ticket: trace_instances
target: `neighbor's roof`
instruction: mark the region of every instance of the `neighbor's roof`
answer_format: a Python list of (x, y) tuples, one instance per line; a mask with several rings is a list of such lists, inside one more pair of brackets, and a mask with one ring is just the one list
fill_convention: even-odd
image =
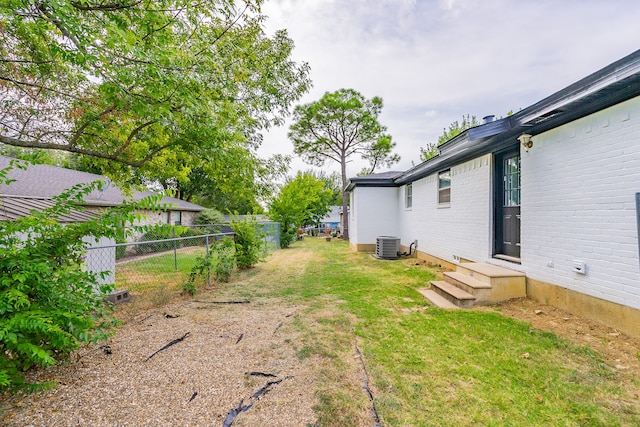
[(324, 218), (320, 220), (320, 223), (339, 223), (340, 221), (340, 215), (342, 211), (342, 206), (331, 206), (331, 209)]
[(401, 186), (449, 168), (455, 165), (489, 153), (493, 153), (517, 144), (517, 137), (525, 132), (534, 136), (640, 95), (640, 49), (631, 54), (584, 78), (544, 99), (508, 117), (468, 129), (440, 146), (438, 155), (392, 178), (374, 175), (351, 178), (347, 190), (351, 191), (355, 186)]
[[(138, 200), (154, 194), (150, 191), (134, 192), (130, 198), (125, 196), (117, 186), (108, 178), (104, 176), (44, 164), (28, 165), (26, 170), (15, 168), (10, 171), (7, 177), (16, 180), (8, 185), (0, 184), (0, 195), (33, 198), (48, 199), (60, 194), (66, 189), (78, 184), (87, 184), (99, 180), (106, 182), (103, 190), (96, 190), (85, 197), (86, 206), (116, 206), (128, 199)], [(172, 197), (163, 197), (159, 203), (169, 206), (170, 210), (194, 211), (199, 212), (207, 208)], [(8, 167), (12, 159), (0, 155), (0, 170)]]
[[(42, 211), (52, 207), (55, 203), (53, 200), (46, 198), (14, 197), (10, 196), (0, 196), (0, 221), (12, 221), (29, 215), (34, 211)], [(85, 222), (90, 220), (96, 215), (92, 213), (80, 210), (75, 210), (59, 217), (58, 221), (64, 223), (68, 223)]]

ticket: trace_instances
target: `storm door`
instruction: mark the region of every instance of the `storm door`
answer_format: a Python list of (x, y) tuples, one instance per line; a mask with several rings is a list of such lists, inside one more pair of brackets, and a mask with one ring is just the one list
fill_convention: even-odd
[(495, 154), (496, 175), (495, 186), (495, 247), (494, 256), (499, 257), (520, 259), (520, 213), (521, 191), (520, 155), (518, 150)]

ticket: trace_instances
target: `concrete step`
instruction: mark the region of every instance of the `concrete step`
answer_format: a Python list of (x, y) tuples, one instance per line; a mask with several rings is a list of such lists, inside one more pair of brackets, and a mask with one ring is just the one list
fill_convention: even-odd
[(443, 274), (445, 281), (455, 285), (468, 292), (473, 294), (473, 292), (469, 290), (480, 289), (491, 289), (491, 284), (480, 281), (473, 277), (457, 271), (455, 272), (444, 272)]
[(437, 293), (433, 289), (422, 288), (417, 291), (423, 295), (423, 296), (437, 307), (445, 309), (459, 309), (459, 307)]
[(457, 267), (456, 273), (445, 273), (445, 280), (450, 282), (476, 296), (476, 304), (491, 304), (502, 301), (526, 296), (526, 278), (525, 273), (485, 263), (460, 263)]
[(525, 273), (509, 269), (486, 263), (461, 263), (457, 265), (456, 271), (465, 275), (470, 276), (477, 280), (492, 285), (492, 279), (503, 278), (517, 278), (521, 277), (524, 281)]
[(476, 297), (452, 284), (444, 281), (431, 281), (430, 284), (432, 289), (437, 293), (459, 307), (466, 308), (471, 306), (475, 303)]

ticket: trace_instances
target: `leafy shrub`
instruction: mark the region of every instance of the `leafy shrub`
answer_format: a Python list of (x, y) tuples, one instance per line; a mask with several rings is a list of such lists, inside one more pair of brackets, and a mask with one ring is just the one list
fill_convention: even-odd
[(194, 224), (203, 225), (216, 224), (220, 224), (224, 222), (224, 217), (222, 213), (215, 209), (206, 209), (198, 214), (198, 215), (194, 220)]
[[(177, 241), (178, 246), (181, 247), (200, 246), (204, 245), (204, 238), (191, 238), (186, 240)], [(183, 230), (179, 230), (179, 235), (177, 232), (177, 237), (191, 237), (198, 236), (202, 235), (204, 230), (194, 229), (183, 227), (182, 226)], [(174, 243), (170, 242), (172, 248)]]
[(258, 223), (256, 218), (252, 216), (247, 216), (243, 221), (235, 217), (231, 224), (235, 234), (234, 240), (235, 242), (235, 256), (236, 264), (239, 269), (247, 269), (252, 267), (259, 262), (263, 260), (264, 233), (262, 232), (262, 228)]
[(233, 240), (229, 238), (224, 238), (224, 239), (212, 245), (213, 257), (213, 270), (216, 280), (223, 282), (228, 282), (235, 267), (235, 248)]
[(286, 229), (283, 225), (280, 236), (280, 246), (281, 248), (285, 248), (289, 247), (295, 240), (295, 237), (297, 233), (297, 228), (291, 227), (286, 227)]
[(196, 231), (193, 231), (186, 227), (180, 226), (176, 226), (165, 224), (158, 224), (153, 226), (149, 226), (147, 232), (140, 237), (140, 242), (150, 242), (160, 240), (159, 242), (149, 243), (142, 243), (135, 246), (135, 250), (139, 254), (154, 253), (171, 250), (175, 247), (179, 248), (188, 245), (198, 245), (197, 239), (193, 239), (172, 241), (165, 241), (163, 240), (189, 235), (194, 236), (200, 234)]
[[(132, 213), (136, 205), (127, 203), (105, 213), (102, 217), (83, 223), (61, 224), (55, 219), (74, 210), (83, 210), (77, 206), (87, 194), (100, 186), (99, 182), (88, 185), (76, 185), (54, 199), (54, 206), (41, 212), (9, 222), (0, 222), (0, 389), (15, 389), (32, 390), (53, 385), (26, 383), (24, 372), (34, 366), (46, 367), (54, 364), (82, 344), (106, 339), (110, 329), (116, 322), (104, 301), (105, 295), (113, 289), (113, 285), (99, 285), (99, 275), (87, 270), (84, 261), (87, 245), (81, 238), (88, 236), (98, 239), (103, 236), (115, 239), (123, 235), (121, 224), (132, 224), (141, 217)], [(143, 230), (142, 226), (132, 228), (136, 230)]]
[(192, 296), (197, 293), (197, 284), (196, 282), (199, 277), (202, 281), (201, 284), (208, 284), (208, 280), (211, 269), (211, 264), (212, 258), (208, 253), (205, 257), (197, 257), (196, 262), (191, 271), (189, 277), (188, 281), (182, 286), (182, 294), (188, 294)]
[(223, 214), (215, 209), (208, 209), (201, 212), (194, 220), (194, 225), (200, 225), (204, 227), (197, 227), (202, 232), (199, 234), (213, 234), (221, 232), (221, 225), (225, 222)]
[[(116, 260), (120, 259), (124, 257), (126, 253), (127, 246), (117, 246), (116, 249)], [(124, 237), (124, 231), (118, 235), (115, 239), (116, 244), (121, 244), (126, 243), (126, 239)]]
[(158, 240), (162, 240), (174, 237), (174, 233), (172, 230), (171, 226), (162, 226), (149, 231), (141, 236), (140, 240), (141, 244), (136, 245), (135, 248), (136, 253), (140, 254), (153, 253), (164, 251), (171, 249), (174, 246), (168, 246), (167, 242), (143, 243), (141, 242), (149, 242)]
[[(204, 257), (196, 257), (196, 263), (190, 273), (188, 281), (183, 285), (182, 290), (183, 294), (188, 294), (192, 296), (197, 293), (197, 287), (198, 283), (207, 284), (211, 272), (213, 272), (216, 280), (222, 282), (228, 282), (235, 268), (235, 249), (233, 240), (229, 238), (224, 238), (223, 240), (213, 243), (210, 247), (210, 252)], [(197, 281), (199, 277), (202, 281)]]

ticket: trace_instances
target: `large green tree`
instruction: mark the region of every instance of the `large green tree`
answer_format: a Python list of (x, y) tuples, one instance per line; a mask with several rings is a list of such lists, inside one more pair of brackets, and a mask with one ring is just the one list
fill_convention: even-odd
[(214, 157), (204, 160), (189, 170), (188, 174), (179, 177), (169, 176), (161, 179), (162, 184), (165, 189), (175, 191), (176, 197), (205, 206), (214, 208), (222, 212), (242, 214), (262, 213), (263, 209), (261, 203), (266, 202), (277, 190), (277, 183), (283, 181), (289, 169), (290, 157), (278, 154), (266, 159), (259, 158), (252, 151), (236, 147), (227, 150)]
[[(369, 161), (372, 173), (377, 166), (384, 165), (389, 166), (399, 160), (399, 155), (392, 153), (395, 144), (384, 126), (377, 120), (383, 106), (383, 101), (378, 96), (368, 100), (360, 93), (352, 89), (341, 89), (332, 93), (327, 93), (319, 100), (308, 104), (296, 106), (294, 110), (294, 123), (290, 126), (289, 138), (293, 141), (295, 153), (301, 156), (307, 162), (313, 165), (322, 166), (328, 161), (338, 162), (340, 169), (343, 190), (347, 185), (347, 176), (346, 165), (356, 155)], [(348, 240), (348, 194), (344, 191), (342, 196), (343, 218), (343, 237)]]
[[(160, 165), (183, 165), (187, 170), (201, 160), (219, 155), (230, 144), (255, 148), (260, 142), (259, 129), (281, 123), (289, 108), (309, 88), (308, 65), (295, 63), (289, 58), (294, 45), (284, 30), (267, 37), (262, 28), (261, 0), (208, 0), (155, 0), (135, 1), (113, 0), (53, 0), (49, 1), (5, 0), (0, 6), (0, 133), (0, 142), (11, 146), (64, 150), (127, 166), (120, 174)], [(172, 156), (184, 156), (184, 163), (171, 163)], [(175, 175), (189, 173), (176, 168)]]
[(332, 206), (337, 206), (341, 205), (342, 201), (342, 179), (339, 173), (335, 172), (327, 172), (323, 170), (311, 169), (307, 169), (304, 173), (311, 175), (316, 178), (320, 180), (324, 183), (325, 187), (323, 188), (330, 190), (332, 195), (331, 197), (330, 204)]
[(323, 181), (308, 173), (299, 172), (296, 176), (285, 184), (277, 195), (269, 202), (268, 209), (269, 218), (281, 224), (280, 247), (288, 247), (293, 240), (299, 227), (309, 224), (316, 224), (329, 212), (332, 196), (332, 192)]

